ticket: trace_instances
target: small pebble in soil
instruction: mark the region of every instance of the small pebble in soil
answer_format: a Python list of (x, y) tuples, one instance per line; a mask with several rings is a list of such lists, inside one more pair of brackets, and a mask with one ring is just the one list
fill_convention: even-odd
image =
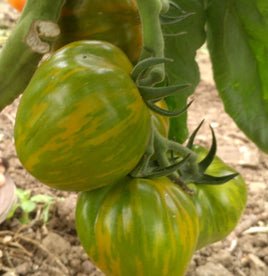
[(206, 264), (199, 267), (197, 267), (196, 272), (196, 276), (216, 276), (214, 275), (221, 276), (233, 276), (233, 274), (227, 270), (224, 266), (218, 263), (211, 262), (207, 262)]
[(93, 263), (88, 260), (84, 261), (84, 263), (83, 261), (82, 266), (84, 273), (89, 274), (96, 270), (95, 265), (94, 267)]
[(16, 272), (20, 275), (29, 275), (29, 273), (31, 270), (31, 263), (27, 262), (26, 262), (24, 263), (23, 263), (20, 265), (16, 267)]
[(49, 232), (47, 236), (43, 239), (42, 244), (51, 252), (57, 255), (60, 255), (65, 252), (69, 252), (71, 248), (71, 247), (70, 243), (59, 235), (55, 233), (51, 232)]

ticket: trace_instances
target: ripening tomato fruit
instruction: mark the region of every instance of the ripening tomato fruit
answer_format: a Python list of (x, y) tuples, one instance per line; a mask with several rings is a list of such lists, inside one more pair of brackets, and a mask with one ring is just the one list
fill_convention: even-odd
[(145, 151), (148, 143), (151, 131), (151, 115), (130, 75), (133, 67), (124, 53), (117, 47), (107, 42), (93, 41), (79, 41), (67, 45), (52, 55), (38, 68), (28, 86), (24, 92), (18, 108), (14, 132), (16, 149), (19, 158), (25, 168), (40, 181), (54, 188), (77, 191), (89, 190), (114, 183), (124, 177), (135, 167)]
[(108, 186), (88, 192), (82, 192), (78, 199), (76, 210), (76, 229), (82, 245), (92, 261), (108, 276), (180, 276), (184, 275), (195, 249), (199, 231), (198, 219), (196, 210), (188, 195), (166, 177), (155, 179), (135, 179), (128, 177), (114, 186)]
[[(240, 174), (237, 177), (221, 185), (199, 184), (188, 184), (188, 187), (194, 191), (194, 195), (190, 197), (196, 207), (199, 218), (200, 232), (197, 247), (199, 249), (205, 246), (223, 239), (236, 227), (242, 215), (247, 203), (247, 186)], [(215, 157), (213, 161), (206, 171), (207, 174), (215, 176), (223, 176), (237, 172), (234, 169), (227, 165), (219, 158)], [(206, 155), (208, 151), (203, 147), (195, 145), (193, 149), (197, 154), (199, 161), (201, 161)]]

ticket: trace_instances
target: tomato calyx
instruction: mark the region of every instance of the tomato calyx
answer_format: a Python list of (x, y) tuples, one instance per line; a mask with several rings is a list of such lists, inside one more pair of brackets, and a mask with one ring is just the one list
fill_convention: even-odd
[(153, 178), (170, 175), (173, 175), (173, 179), (174, 178), (178, 177), (177, 172), (176, 172), (179, 168), (181, 166), (190, 158), (191, 154), (189, 150), (187, 150), (187, 154), (185, 151), (185, 158), (177, 162), (178, 161), (174, 159), (172, 160), (176, 161), (171, 164), (168, 158), (167, 154), (173, 144), (177, 144), (177, 146), (181, 146), (181, 145), (162, 136), (154, 125), (152, 120), (152, 130), (150, 140), (147, 149), (142, 158), (138, 164), (135, 168), (130, 174), (132, 177), (139, 178)]
[(212, 144), (206, 156), (199, 162), (198, 162), (196, 153), (192, 150), (196, 134), (202, 125), (204, 121), (202, 121), (190, 137), (186, 146), (163, 137), (152, 123), (152, 132), (150, 141), (146, 151), (143, 157), (135, 168), (129, 175), (135, 178), (155, 178), (163, 176), (167, 176), (175, 183), (182, 187), (184, 191), (193, 196), (193, 191), (186, 185), (189, 183), (215, 185), (224, 184), (238, 175), (238, 173), (229, 174), (224, 176), (215, 176), (204, 173), (213, 161), (216, 154), (217, 146), (215, 134), (212, 127), (210, 128), (212, 133)]
[[(198, 168), (199, 174), (194, 176), (192, 174), (191, 169), (189, 170), (186, 166), (184, 167), (179, 168), (179, 171), (181, 176), (181, 180), (186, 183), (192, 182), (196, 184), (217, 185), (223, 184), (229, 181), (238, 175), (238, 173), (230, 174), (223, 176), (215, 176), (209, 175), (205, 173), (208, 167), (210, 166), (214, 159), (216, 155), (217, 147), (217, 143), (215, 133), (212, 127), (210, 125), (210, 129), (212, 134), (212, 143), (210, 149), (207, 154), (203, 159), (203, 160), (198, 163)], [(192, 134), (190, 137), (186, 147), (190, 149), (194, 148), (193, 147), (195, 137), (198, 131), (205, 121), (203, 119), (196, 129)]]
[(150, 57), (140, 62), (134, 67), (132, 71), (131, 76), (133, 80), (136, 84), (142, 97), (144, 101), (151, 110), (161, 115), (169, 117), (175, 117), (180, 115), (188, 109), (192, 102), (192, 101), (181, 110), (171, 111), (161, 108), (155, 104), (157, 102), (162, 99), (174, 94), (178, 93), (191, 85), (188, 83), (169, 86), (157, 87), (148, 86), (143, 84), (143, 76), (151, 66), (162, 63), (170, 62), (174, 61), (173, 60), (165, 58), (156, 58)]

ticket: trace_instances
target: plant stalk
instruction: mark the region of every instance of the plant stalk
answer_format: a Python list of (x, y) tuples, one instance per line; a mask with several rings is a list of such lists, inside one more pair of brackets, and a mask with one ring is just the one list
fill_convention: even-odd
[(26, 4), (20, 17), (12, 33), (6, 42), (0, 54), (0, 111), (7, 105), (9, 104), (24, 91), (44, 54), (50, 52), (52, 44), (56, 40), (60, 33), (57, 23), (63, 5), (66, 0), (27, 0)]
[[(166, 0), (136, 0), (137, 4), (142, 25), (143, 43), (143, 48), (140, 57), (140, 61), (141, 61), (150, 57), (164, 58), (164, 37), (162, 31), (160, 19), (160, 14), (168, 11), (169, 6), (169, 2)], [(139, 80), (139, 85), (152, 86), (162, 81), (165, 77), (165, 69), (164, 64), (156, 64), (149, 69), (145, 72), (144, 77)]]

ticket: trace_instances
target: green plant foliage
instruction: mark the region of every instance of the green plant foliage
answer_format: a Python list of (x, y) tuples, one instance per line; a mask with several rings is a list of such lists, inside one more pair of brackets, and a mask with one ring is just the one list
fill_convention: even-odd
[(31, 196), (31, 191), (18, 188), (16, 191), (17, 197), (18, 197), (18, 201), (8, 216), (8, 219), (13, 217), (15, 212), (20, 207), (23, 213), (22, 217), (19, 219), (21, 223), (25, 224), (30, 222), (31, 220), (29, 216), (29, 214), (35, 210), (36, 210), (37, 206), (37, 204), (42, 204), (41, 211), (42, 209), (42, 218), (44, 223), (47, 223), (50, 216), (49, 209), (51, 205), (55, 203), (55, 198), (48, 195), (40, 194), (33, 196)]
[(52, 197), (48, 195), (40, 194), (39, 194), (32, 197), (31, 196), (31, 201), (35, 203), (39, 203), (43, 204), (42, 209), (42, 217), (44, 222), (47, 223), (50, 216), (50, 212), (49, 211), (50, 207), (55, 201), (56, 200)]
[[(187, 99), (194, 91), (200, 79), (198, 66), (195, 60), (196, 52), (205, 41), (205, 33), (204, 29), (205, 21), (205, 15), (203, 5), (200, 0), (175, 0), (174, 3), (178, 4), (185, 13), (179, 14), (178, 10), (171, 7), (168, 16), (182, 16), (188, 13), (194, 13), (185, 18), (185, 19), (173, 24), (163, 24), (163, 31), (165, 35), (165, 56), (174, 60), (174, 62), (168, 63), (166, 65), (166, 70), (168, 78), (168, 84), (172, 85), (184, 83), (190, 83), (191, 86), (178, 93), (174, 96), (169, 97), (166, 101), (170, 110), (180, 110), (187, 105)], [(181, 143), (185, 141), (188, 136), (187, 121), (187, 111), (185, 113), (170, 120), (170, 130), (169, 137)], [(168, 36), (170, 34), (178, 34), (186, 32), (185, 34)]]
[(268, 1), (264, 0), (219, 0), (215, 1), (207, 1), (207, 23), (208, 45), (213, 65), (214, 76), (219, 93), (224, 103), (226, 112), (231, 116), (241, 130), (264, 152), (268, 153), (268, 50)]

